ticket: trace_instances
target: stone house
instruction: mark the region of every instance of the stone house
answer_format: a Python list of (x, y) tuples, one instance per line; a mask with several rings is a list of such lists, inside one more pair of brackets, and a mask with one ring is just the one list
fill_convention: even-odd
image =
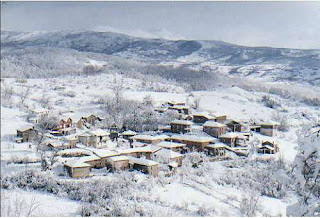
[(278, 145), (276, 143), (268, 141), (263, 141), (265, 142), (262, 142), (261, 146), (258, 147), (257, 150), (258, 153), (267, 154), (274, 154), (278, 152), (279, 150)]
[(227, 127), (225, 124), (220, 123), (212, 121), (208, 121), (203, 124), (203, 131), (211, 136), (218, 138), (221, 135), (226, 133)]
[(70, 177), (75, 178), (81, 178), (88, 177), (90, 172), (91, 166), (90, 164), (85, 163), (82, 161), (78, 159), (74, 160), (71, 160), (66, 162), (64, 165), (66, 169), (70, 176)]
[(138, 147), (126, 149), (119, 151), (120, 154), (125, 155), (126, 155), (139, 158), (142, 157), (146, 158), (147, 159), (151, 159), (152, 154), (153, 154), (163, 148), (160, 148), (162, 147), (151, 145), (148, 146)]
[(25, 142), (29, 142), (31, 140), (35, 137), (36, 137), (37, 133), (37, 131), (34, 126), (25, 126), (18, 129), (17, 130), (17, 135), (15, 141), (17, 142), (21, 142), (21, 143)]
[(170, 137), (166, 135), (154, 135), (156, 136), (148, 135), (134, 135), (136, 136), (132, 136), (130, 139), (133, 141), (144, 143), (151, 144), (155, 145), (161, 142), (162, 141), (163, 141)]
[(137, 170), (150, 175), (154, 176), (158, 176), (158, 163), (154, 161), (140, 158), (130, 157), (129, 158), (129, 162), (131, 169)]
[(207, 112), (196, 112), (194, 113), (193, 114), (193, 122), (198, 124), (202, 124), (209, 120), (214, 121), (215, 121), (215, 116), (211, 115)]
[(164, 148), (169, 149), (173, 151), (181, 153), (181, 152), (183, 153), (186, 148), (186, 144), (184, 143), (175, 142), (167, 141), (163, 141), (157, 144), (157, 146)]
[(152, 155), (152, 159), (162, 163), (164, 163), (168, 164), (172, 162), (176, 162), (180, 167), (182, 164), (182, 160), (184, 156), (184, 155), (181, 154), (165, 148), (164, 148), (157, 151)]
[(87, 146), (91, 146), (96, 148), (100, 148), (106, 146), (108, 141), (110, 140), (109, 134), (110, 133), (106, 131), (101, 129), (97, 129), (97, 130), (88, 131), (88, 132), (78, 135), (78, 139), (80, 143)]
[(199, 151), (203, 150), (207, 145), (215, 141), (215, 139), (211, 137), (198, 136), (185, 134), (180, 134), (178, 135), (174, 135), (168, 140), (175, 142), (184, 143), (190, 149), (195, 149)]
[(113, 171), (123, 170), (129, 168), (129, 158), (127, 156), (123, 156), (122, 155), (118, 156), (115, 156), (107, 158), (107, 167)]
[(205, 150), (208, 155), (214, 156), (218, 156), (220, 157), (225, 156), (226, 152), (226, 144), (220, 143), (216, 143), (214, 144), (210, 144), (205, 147)]
[(229, 129), (231, 130), (229, 131), (236, 132), (245, 132), (249, 131), (249, 126), (246, 124), (239, 122), (241, 121), (232, 120), (230, 121), (226, 124)]
[(130, 138), (131, 137), (136, 135), (138, 134), (134, 131), (128, 130), (121, 133), (121, 134), (123, 138), (129, 140)]
[(193, 124), (193, 122), (186, 120), (175, 120), (170, 123), (171, 128), (171, 132), (176, 133), (185, 133), (190, 132), (191, 128), (191, 127)]
[(279, 123), (275, 122), (267, 122), (269, 123), (264, 123), (259, 126), (261, 126), (260, 131), (260, 133), (264, 135), (269, 136), (271, 137), (276, 135), (278, 127), (279, 127)]
[(236, 132), (229, 132), (219, 136), (219, 139), (224, 143), (232, 147), (240, 146), (244, 146), (246, 145), (247, 137), (240, 133)]

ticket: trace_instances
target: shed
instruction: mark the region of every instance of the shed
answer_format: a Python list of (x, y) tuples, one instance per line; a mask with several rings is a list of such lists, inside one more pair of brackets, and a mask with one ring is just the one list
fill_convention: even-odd
[(64, 137), (64, 141), (65, 141), (69, 148), (74, 148), (76, 145), (78, 141), (78, 140), (77, 136), (73, 135), (69, 135), (71, 136), (66, 136)]
[(72, 127), (72, 118), (68, 117), (66, 118), (64, 118), (60, 119), (59, 124), (58, 122), (57, 130), (67, 128)]
[(215, 118), (214, 119), (216, 122), (223, 123), (226, 121), (227, 117), (225, 114), (214, 113), (213, 115)]
[(232, 147), (239, 146), (245, 146), (246, 144), (247, 137), (242, 134), (243, 133), (233, 132), (229, 132), (219, 136), (219, 139), (224, 143)]
[(112, 151), (105, 149), (90, 149), (90, 151), (96, 155), (101, 158), (101, 162), (102, 166), (103, 167), (107, 165), (107, 159), (114, 156), (118, 156), (120, 154), (117, 152)]
[(180, 135), (175, 135), (171, 136), (170, 140), (174, 142), (178, 142), (186, 144), (188, 148), (194, 148), (201, 151), (206, 146), (211, 143), (215, 141), (215, 139), (211, 137), (199, 136), (184, 134), (178, 134)]
[(84, 162), (78, 159), (74, 159), (74, 160), (67, 161), (64, 165), (69, 174), (72, 178), (83, 178), (88, 176), (90, 171), (91, 165)]
[(216, 143), (214, 144), (210, 144), (205, 147), (205, 149), (207, 152), (207, 154), (214, 156), (225, 156), (226, 147), (227, 145), (223, 143)]
[(152, 156), (154, 159), (160, 162), (165, 163), (176, 162), (180, 167), (182, 164), (182, 160), (184, 156), (181, 154), (168, 149), (163, 148), (163, 149), (156, 151)]
[(203, 131), (211, 136), (218, 138), (221, 135), (226, 133), (227, 127), (226, 125), (218, 122), (212, 121), (206, 121), (203, 125)]
[(274, 122), (270, 121), (272, 122), (263, 123), (261, 124), (260, 133), (264, 135), (271, 136), (271, 137), (275, 135), (276, 133), (277, 128), (278, 130), (279, 123), (275, 122)]
[(184, 151), (185, 147), (186, 149), (186, 144), (184, 143), (175, 142), (167, 141), (163, 141), (156, 145), (160, 147), (169, 149), (173, 151), (180, 152)]
[(87, 146), (97, 147), (101, 147), (105, 146), (110, 139), (109, 137), (110, 133), (101, 129), (98, 129), (96, 130), (89, 131), (78, 136), (79, 142)]
[(104, 167), (103, 161), (102, 158), (101, 158), (96, 155), (91, 155), (89, 156), (85, 156), (80, 158), (80, 160), (84, 162), (84, 163), (91, 164), (89, 165), (93, 168), (100, 168)]
[(190, 132), (191, 128), (191, 127), (193, 124), (193, 122), (186, 120), (175, 120), (170, 123), (171, 128), (171, 132), (176, 133), (185, 133)]
[(214, 121), (215, 121), (215, 116), (212, 115), (207, 112), (203, 111), (205, 112), (197, 112), (193, 113), (193, 122), (195, 123), (202, 124), (209, 120)]
[(276, 143), (268, 141), (263, 141), (265, 142), (262, 142), (261, 146), (258, 147), (257, 150), (258, 153), (267, 154), (274, 154), (279, 151), (278, 145)]
[(170, 137), (166, 135), (153, 135), (155, 136), (149, 135), (136, 135), (129, 138), (132, 139), (134, 141), (145, 143), (151, 144), (155, 145), (162, 141), (163, 141), (168, 138)]
[(129, 158), (126, 156), (115, 156), (107, 158), (107, 167), (111, 169), (113, 171), (123, 170), (124, 169), (129, 168)]
[(125, 149), (118, 152), (123, 155), (128, 155), (134, 157), (144, 157), (148, 159), (151, 159), (151, 155), (161, 149), (162, 149), (161, 147), (152, 145), (148, 145), (150, 146), (138, 147), (127, 149)]
[(121, 133), (122, 137), (128, 140), (129, 140), (129, 138), (136, 135), (137, 133), (134, 131), (129, 130), (125, 131)]
[(182, 105), (176, 105), (172, 106), (169, 106), (170, 111), (171, 110), (174, 110), (179, 111), (177, 112), (183, 114), (188, 115), (190, 111), (190, 108), (188, 106)]
[(17, 137), (16, 141), (19, 142), (27, 142), (29, 141), (36, 136), (37, 132), (34, 127), (35, 126), (24, 126), (19, 129), (17, 129)]
[(249, 126), (248, 125), (236, 120), (232, 120), (230, 121), (226, 124), (229, 129), (233, 132), (245, 132), (249, 130)]
[(129, 157), (129, 162), (130, 164), (132, 169), (138, 170), (144, 173), (146, 173), (153, 176), (157, 176), (158, 174), (158, 164), (157, 162), (145, 159), (137, 158), (133, 157)]

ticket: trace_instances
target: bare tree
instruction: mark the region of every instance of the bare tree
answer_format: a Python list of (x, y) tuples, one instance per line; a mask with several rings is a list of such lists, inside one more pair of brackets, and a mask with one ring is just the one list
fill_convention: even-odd
[(26, 199), (15, 193), (16, 194), (11, 195), (11, 196), (4, 192), (2, 192), (1, 195), (1, 212), (0, 212), (2, 217), (8, 217), (12, 216), (19, 217), (19, 216), (30, 217), (35, 216), (40, 204), (36, 199), (35, 197), (32, 197), (31, 201), (26, 201)]
[(240, 203), (240, 211), (246, 216), (251, 217), (256, 216), (256, 214), (260, 208), (259, 201), (260, 195), (256, 192), (252, 191), (248, 191), (242, 198), (241, 202)]
[(1, 86), (1, 101), (3, 105), (11, 107), (12, 103), (12, 97), (14, 93), (14, 92), (13, 88), (5, 84)]
[(19, 97), (21, 105), (23, 105), (24, 107), (26, 99), (28, 98), (31, 93), (31, 87), (27, 86), (23, 88), (22, 89), (20, 93), (19, 92)]
[(123, 79), (122, 77), (119, 81), (119, 79), (115, 78), (114, 81), (114, 87), (113, 85), (112, 89), (115, 99), (116, 112), (120, 113), (120, 109), (122, 105), (121, 106), (123, 99), (123, 92), (124, 90)]

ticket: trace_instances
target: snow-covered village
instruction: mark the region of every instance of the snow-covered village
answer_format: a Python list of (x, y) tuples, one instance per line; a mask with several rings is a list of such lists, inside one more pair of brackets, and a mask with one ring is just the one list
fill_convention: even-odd
[[(320, 216), (320, 82), (320, 49), (294, 49), (240, 46), (213, 40), (181, 40), (150, 37), (146, 38), (110, 31), (9, 31), (1, 29), (1, 216), (114, 216), (165, 216), (169, 217), (186, 216), (266, 216)], [(16, 5), (10, 3), (1, 5), (2, 12), (18, 10), (20, 4), (33, 8), (37, 3), (20, 3)], [(94, 4), (116, 5), (121, 3), (101, 2)]]

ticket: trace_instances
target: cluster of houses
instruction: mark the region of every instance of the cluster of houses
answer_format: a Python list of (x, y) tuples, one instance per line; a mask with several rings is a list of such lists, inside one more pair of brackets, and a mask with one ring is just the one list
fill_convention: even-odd
[[(55, 127), (43, 133), (45, 137), (45, 144), (48, 149), (55, 150), (60, 158), (60, 161), (71, 177), (76, 178), (86, 177), (90, 175), (91, 169), (96, 168), (98, 169), (106, 167), (112, 171), (122, 170), (126, 169), (137, 170), (157, 177), (159, 171), (159, 166), (165, 166), (169, 173), (175, 173), (182, 164), (184, 154), (193, 151), (203, 152), (213, 157), (213, 159), (219, 159), (228, 158), (229, 154), (241, 156), (247, 156), (249, 152), (248, 144), (254, 132), (273, 137), (277, 133), (278, 124), (274, 122), (257, 124), (253, 123), (246, 123), (231, 119), (227, 119), (227, 116), (222, 114), (212, 114), (208, 112), (192, 111), (184, 102), (168, 102), (159, 107), (154, 109), (161, 114), (173, 109), (179, 113), (179, 119), (172, 120), (169, 125), (159, 129), (159, 132), (148, 132), (140, 133), (130, 130), (119, 130), (115, 125), (108, 129), (104, 129), (98, 128), (98, 123), (103, 122), (103, 118), (92, 114), (90, 115), (61, 118)], [(40, 133), (32, 126), (28, 126), (17, 130), (16, 142), (26, 142), (31, 141), (32, 137)], [(257, 153), (268, 154), (275, 154), (279, 149), (276, 143), (269, 141), (262, 141), (256, 147)], [(30, 120), (35, 123), (39, 122), (41, 118), (48, 115), (50, 111), (42, 109), (32, 111), (33, 116)], [(124, 148), (113, 147), (115, 139), (117, 141), (122, 140), (123, 144), (128, 145)]]

